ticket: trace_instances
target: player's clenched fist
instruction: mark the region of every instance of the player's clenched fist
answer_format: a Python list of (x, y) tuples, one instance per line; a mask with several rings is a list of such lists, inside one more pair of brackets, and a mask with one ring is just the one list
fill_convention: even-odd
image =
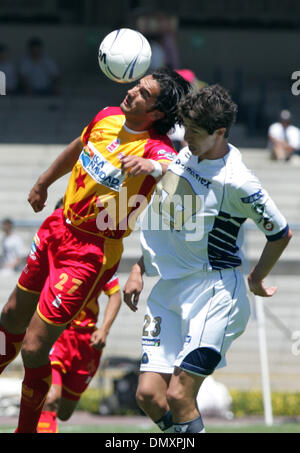
[(40, 211), (45, 207), (48, 194), (46, 188), (36, 183), (31, 190), (28, 197), (28, 201), (32, 207), (35, 212), (39, 212)]
[(150, 159), (143, 158), (138, 156), (134, 156), (132, 155), (130, 156), (126, 156), (121, 159), (122, 166), (122, 170), (124, 171), (128, 171), (129, 174), (132, 175), (136, 176), (142, 174), (151, 174), (152, 171), (153, 173), (154, 168), (153, 164)]

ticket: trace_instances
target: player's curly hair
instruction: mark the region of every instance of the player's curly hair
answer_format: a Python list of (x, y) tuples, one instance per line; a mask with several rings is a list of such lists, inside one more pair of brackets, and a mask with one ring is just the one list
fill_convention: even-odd
[(230, 127), (235, 123), (238, 108), (231, 98), (227, 90), (218, 84), (206, 86), (199, 90), (190, 92), (180, 104), (179, 110), (182, 117), (192, 120), (196, 125), (206, 130), (210, 135), (214, 133), (214, 131), (220, 128), (226, 128), (225, 137), (228, 137)]
[(160, 91), (153, 109), (157, 109), (166, 114), (163, 118), (154, 122), (153, 127), (158, 134), (165, 134), (177, 124), (175, 123), (182, 124), (182, 119), (179, 113), (179, 104), (185, 95), (191, 90), (191, 84), (176, 72), (166, 68), (156, 70), (152, 73), (152, 77), (159, 83)]

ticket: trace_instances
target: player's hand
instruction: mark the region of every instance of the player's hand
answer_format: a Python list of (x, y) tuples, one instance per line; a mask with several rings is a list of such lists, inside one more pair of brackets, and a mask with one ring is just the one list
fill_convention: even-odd
[(254, 294), (258, 296), (265, 297), (271, 297), (275, 294), (277, 290), (277, 286), (272, 286), (268, 288), (265, 285), (263, 280), (261, 280), (255, 281), (255, 280), (251, 274), (248, 277), (248, 284), (250, 291)]
[(133, 312), (137, 312), (137, 306), (139, 299), (140, 293), (142, 292), (143, 286), (143, 279), (141, 273), (137, 271), (132, 271), (130, 274), (128, 279), (124, 287), (123, 292), (124, 301)]
[(103, 349), (106, 345), (106, 341), (107, 333), (105, 332), (100, 328), (94, 331), (91, 336), (90, 343), (91, 346), (96, 349), (99, 350)]
[(129, 175), (138, 176), (136, 175), (145, 174), (149, 174), (153, 172), (154, 170), (154, 166), (152, 162), (148, 159), (137, 156), (125, 156), (121, 158), (122, 170), (123, 172), (127, 171)]
[(28, 197), (28, 201), (32, 207), (35, 212), (39, 212), (46, 206), (46, 202), (48, 195), (48, 193), (47, 188), (36, 183), (31, 190)]

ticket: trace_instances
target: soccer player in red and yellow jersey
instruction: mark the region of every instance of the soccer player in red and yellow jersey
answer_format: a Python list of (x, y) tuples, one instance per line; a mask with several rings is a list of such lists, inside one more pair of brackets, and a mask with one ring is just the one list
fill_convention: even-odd
[(49, 361), (49, 351), (66, 326), (80, 313), (89, 300), (97, 296), (116, 271), (123, 251), (122, 238), (131, 232), (136, 217), (146, 205), (152, 194), (158, 177), (165, 172), (175, 153), (166, 134), (180, 120), (178, 105), (189, 89), (189, 84), (178, 73), (167, 70), (159, 70), (141, 79), (138, 84), (129, 90), (119, 108), (107, 108), (99, 112), (80, 137), (74, 140), (39, 178), (29, 194), (28, 200), (35, 212), (41, 211), (46, 203), (48, 187), (62, 176), (71, 172), (69, 183), (64, 199), (64, 210), (58, 209), (44, 221), (35, 237), (29, 257), (17, 285), (1, 313), (0, 332), (6, 343), (6, 354), (0, 357), (0, 373), (11, 362), (22, 347), (22, 357), (25, 370), (17, 433), (35, 432), (43, 405), (51, 384), (51, 365)]
[(109, 297), (101, 326), (96, 328), (99, 312), (98, 298), (92, 299), (81, 312), (64, 331), (54, 344), (50, 352), (50, 361), (52, 368), (52, 384), (46, 399), (37, 428), (38, 433), (58, 433), (57, 417), (63, 421), (68, 420), (73, 413), (83, 393), (89, 385), (99, 366), (102, 353), (110, 328), (118, 313), (121, 303), (121, 296), (118, 276), (114, 275), (110, 281), (105, 285), (103, 291)]

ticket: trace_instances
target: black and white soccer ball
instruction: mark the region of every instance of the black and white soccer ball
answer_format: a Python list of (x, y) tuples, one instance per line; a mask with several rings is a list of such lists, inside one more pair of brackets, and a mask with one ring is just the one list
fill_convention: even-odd
[(119, 83), (129, 83), (139, 79), (145, 74), (150, 65), (152, 53), (150, 45), (148, 41), (140, 32), (126, 28), (122, 28), (109, 33), (102, 41), (99, 48), (98, 57), (99, 64), (101, 69), (106, 76), (112, 80)]

